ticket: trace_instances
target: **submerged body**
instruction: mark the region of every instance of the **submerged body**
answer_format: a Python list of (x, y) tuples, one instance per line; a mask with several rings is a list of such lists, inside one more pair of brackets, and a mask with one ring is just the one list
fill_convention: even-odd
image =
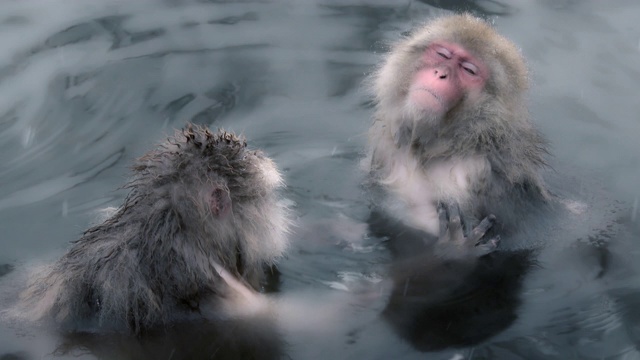
[(381, 206), (391, 215), (411, 226), (436, 235), (439, 229), (437, 209), (438, 203), (458, 203), (465, 217), (466, 227), (471, 228), (489, 214), (496, 214), (499, 231), (509, 230), (530, 212), (547, 203), (549, 196), (540, 173), (545, 164), (546, 142), (529, 120), (525, 96), (528, 83), (527, 69), (519, 50), (484, 21), (468, 15), (455, 15), (434, 20), (395, 45), (370, 81), (376, 102), (374, 121), (369, 134), (369, 150), (365, 164), (374, 184), (382, 190)]
[(134, 177), (126, 186), (130, 191), (121, 207), (102, 223), (87, 230), (58, 261), (42, 270), (31, 282), (21, 297), (21, 304), (33, 319), (49, 318), (62, 325), (73, 327), (86, 323), (97, 326), (137, 332), (189, 316), (206, 316), (209, 311), (226, 310), (228, 304), (251, 299), (252, 288), (257, 289), (265, 266), (272, 265), (286, 250), (290, 220), (287, 207), (277, 193), (283, 182), (275, 164), (261, 152), (248, 149), (245, 141), (228, 132), (213, 133), (203, 127), (189, 126), (134, 162)]

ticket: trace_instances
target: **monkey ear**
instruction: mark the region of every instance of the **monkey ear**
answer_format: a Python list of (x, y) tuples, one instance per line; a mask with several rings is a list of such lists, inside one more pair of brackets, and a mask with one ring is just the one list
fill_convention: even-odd
[(210, 195), (209, 204), (212, 214), (217, 217), (224, 217), (231, 213), (232, 206), (232, 202), (228, 191), (220, 187), (215, 187)]

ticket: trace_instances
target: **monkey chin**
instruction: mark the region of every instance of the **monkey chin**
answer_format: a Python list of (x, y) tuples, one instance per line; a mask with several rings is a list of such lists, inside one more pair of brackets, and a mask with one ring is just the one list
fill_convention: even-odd
[[(412, 140), (416, 138), (415, 130), (421, 125), (425, 125), (430, 126), (439, 124), (446, 112), (446, 110), (440, 103), (436, 106), (426, 106), (425, 102), (415, 101), (410, 96), (404, 103), (401, 112), (402, 123), (409, 123), (411, 124)], [(435, 97), (432, 101), (436, 103)]]
[(440, 117), (445, 114), (448, 110), (443, 101), (434, 91), (424, 87), (414, 87), (410, 91), (410, 93), (407, 98), (406, 105), (417, 110), (419, 110), (434, 117)]

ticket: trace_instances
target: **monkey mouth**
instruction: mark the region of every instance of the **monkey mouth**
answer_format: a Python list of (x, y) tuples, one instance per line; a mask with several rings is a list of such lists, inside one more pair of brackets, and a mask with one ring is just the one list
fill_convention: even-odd
[(412, 92), (416, 91), (425, 92), (433, 96), (440, 105), (444, 106), (444, 103), (441, 97), (439, 96), (434, 92), (432, 90), (425, 87), (419, 86), (417, 86), (412, 89)]

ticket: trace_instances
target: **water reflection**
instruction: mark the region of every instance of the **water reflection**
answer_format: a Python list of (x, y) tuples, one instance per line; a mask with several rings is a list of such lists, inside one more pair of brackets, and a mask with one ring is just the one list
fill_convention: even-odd
[(114, 333), (108, 334), (86, 333), (78, 333), (66, 334), (57, 348), (52, 354), (57, 357), (77, 357), (88, 353), (98, 359), (146, 360), (171, 359), (279, 359), (283, 357), (284, 344), (277, 330), (270, 319), (254, 319), (247, 321), (222, 320), (215, 322), (193, 322), (182, 324), (176, 324), (167, 329), (144, 334), (138, 337)]
[[(637, 218), (626, 235), (617, 221), (630, 205), (610, 206), (612, 197), (637, 201), (640, 172), (637, 137), (639, 40), (638, 5), (632, 1), (390, 1), (225, 1), (143, 0), (128, 3), (115, 0), (54, 2), (27, 0), (3, 3), (0, 18), (0, 240), (0, 279), (3, 296), (10, 293), (4, 286), (26, 261), (55, 256), (91, 222), (97, 209), (120, 203), (125, 193), (115, 191), (125, 178), (129, 161), (187, 120), (242, 132), (277, 161), (289, 185), (287, 191), (303, 223), (334, 218), (337, 213), (365, 220), (369, 211), (357, 168), (371, 114), (367, 97), (362, 96), (362, 79), (374, 68), (387, 44), (427, 17), (464, 9), (486, 17), (521, 47), (532, 69), (532, 114), (550, 140), (558, 163), (553, 189), (589, 205), (586, 218), (566, 218), (559, 221), (573, 236), (557, 236), (542, 253), (499, 252), (473, 265), (437, 262), (426, 252), (411, 260), (373, 235), (359, 243), (345, 243), (345, 231), (313, 245), (313, 237), (298, 237), (289, 257), (281, 262), (281, 288), (273, 295), (281, 298), (295, 291), (308, 290), (314, 299), (342, 299), (324, 304), (330, 310), (343, 306), (338, 316), (329, 317), (312, 332), (287, 331), (270, 333), (271, 324), (229, 324), (250, 336), (227, 344), (215, 342), (221, 332), (218, 326), (185, 327), (139, 340), (88, 334), (67, 337), (56, 356), (73, 357), (86, 348), (83, 358), (171, 355), (207, 355), (216, 343), (231, 356), (264, 348), (267, 357), (284, 353), (296, 358), (424, 358), (427, 349), (429, 358), (576, 358), (639, 357), (640, 319), (635, 315), (640, 297), (637, 282)], [(49, 356), (60, 344), (47, 333), (25, 331), (19, 326), (0, 323), (0, 359)], [(370, 304), (353, 290), (353, 279), (391, 278), (392, 288)], [(575, 239), (587, 239), (612, 223), (616, 224), (603, 243), (575, 249)], [(427, 291), (434, 288), (447, 290), (441, 294)], [(419, 251), (407, 240), (408, 251)], [(611, 196), (601, 196), (603, 184)]]
[(8, 274), (14, 270), (14, 266), (10, 264), (0, 264), (0, 277), (4, 276), (4, 275)]
[(435, 238), (421, 231), (410, 228), (375, 211), (369, 219), (370, 231), (375, 235), (389, 238), (388, 245), (393, 256), (390, 274), (393, 284), (388, 302), (382, 313), (383, 318), (390, 323), (397, 333), (420, 351), (431, 351), (474, 346), (494, 336), (508, 328), (517, 318), (518, 308), (521, 302), (520, 293), (525, 276), (535, 264), (535, 251), (528, 249), (504, 251), (500, 250), (481, 257), (445, 257), (434, 251)]
[(472, 346), (483, 342), (505, 330), (517, 319), (522, 283), (533, 262), (532, 252), (528, 249), (518, 251), (500, 251), (487, 255), (472, 263), (467, 260), (448, 260), (437, 257), (431, 252), (419, 254), (394, 264), (391, 275), (395, 284), (388, 305), (383, 314), (401, 336), (405, 338), (419, 351), (429, 351)]
[(448, 0), (420, 0), (420, 1), (430, 5), (436, 7), (457, 12), (470, 12), (478, 16), (493, 16), (497, 15), (504, 16), (510, 15), (514, 10), (514, 8), (505, 2), (494, 0)]

